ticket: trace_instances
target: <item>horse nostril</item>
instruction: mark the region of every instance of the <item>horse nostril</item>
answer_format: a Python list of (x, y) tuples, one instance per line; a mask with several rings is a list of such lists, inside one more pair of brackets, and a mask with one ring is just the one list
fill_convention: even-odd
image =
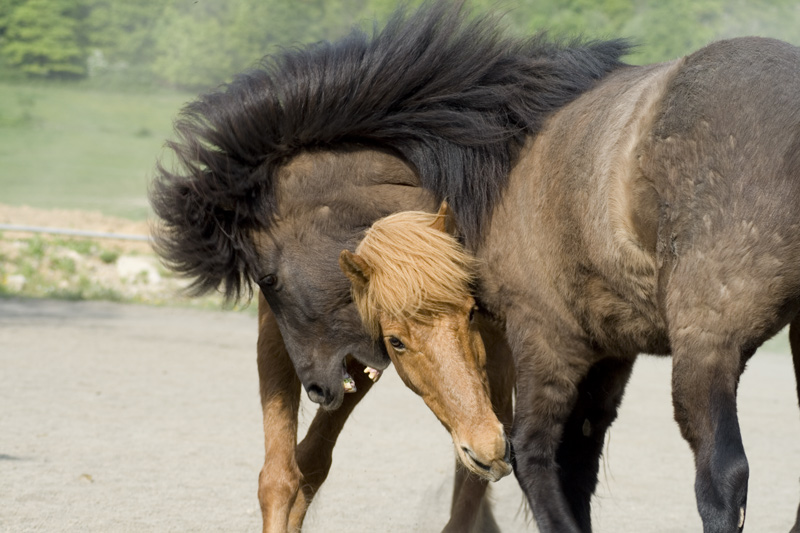
[(466, 446), (462, 446), (462, 451), (471, 459), (473, 463), (481, 469), (486, 471), (490, 471), (491, 467), (479, 461), (473, 451)]
[(327, 396), (324, 391), (322, 387), (316, 384), (311, 384), (306, 388), (309, 399), (314, 402), (319, 404), (323, 404), (327, 403)]

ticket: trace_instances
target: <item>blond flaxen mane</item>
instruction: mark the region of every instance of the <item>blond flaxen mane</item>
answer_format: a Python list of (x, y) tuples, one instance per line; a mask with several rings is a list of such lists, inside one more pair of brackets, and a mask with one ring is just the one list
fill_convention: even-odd
[(380, 334), (379, 313), (385, 313), (394, 318), (428, 321), (437, 314), (450, 313), (461, 308), (471, 292), (471, 284), (474, 275), (475, 259), (465, 252), (461, 244), (451, 235), (432, 226), (440, 215), (423, 212), (408, 211), (394, 214), (377, 221), (366, 233), (356, 252), (371, 268), (370, 281), (365, 287), (353, 286), (353, 298), (367, 328), (376, 339)]

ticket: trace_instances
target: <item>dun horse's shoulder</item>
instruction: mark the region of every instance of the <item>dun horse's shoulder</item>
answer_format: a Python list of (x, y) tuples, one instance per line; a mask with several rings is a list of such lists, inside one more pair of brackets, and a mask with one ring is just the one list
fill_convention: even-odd
[(615, 80), (602, 89), (613, 99), (613, 105), (608, 105), (602, 127), (590, 142), (595, 148), (595, 160), (602, 163), (595, 166), (592, 178), (597, 187), (596, 201), (607, 207), (609, 229), (614, 237), (615, 247), (627, 257), (627, 262), (637, 271), (647, 270), (652, 264), (656, 244), (659, 207), (658, 188), (641, 166), (641, 157), (661, 110), (662, 104), (671, 81), (682, 66), (683, 60), (637, 68)]

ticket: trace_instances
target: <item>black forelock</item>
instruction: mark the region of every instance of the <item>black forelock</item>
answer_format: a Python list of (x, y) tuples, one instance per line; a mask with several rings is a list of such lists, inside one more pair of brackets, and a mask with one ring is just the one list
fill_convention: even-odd
[(462, 2), (440, 0), (427, 3), (411, 14), (400, 8), (382, 30), (374, 29), (371, 36), (357, 28), (341, 40), (288, 49), (265, 58), (260, 67), (240, 75), (220, 90), (203, 95), (183, 109), (175, 125), (177, 139), (167, 145), (176, 155), (178, 171), (159, 168), (150, 192), (151, 203), (161, 222), (156, 232), (157, 250), (172, 269), (194, 279), (195, 292), (204, 292), (224, 283), (227, 297), (236, 299), (246, 285), (251, 251), (247, 238), (249, 229), (268, 226), (274, 211), (273, 181), (276, 169), (301, 150), (357, 143), (386, 147), (404, 158), (417, 172), (423, 186), (433, 191), (439, 199), (447, 198), (468, 245), (477, 243), (524, 139), (539, 131), (547, 114), (574, 99), (610, 71), (622, 65), (619, 58), (630, 49), (625, 40), (581, 43), (548, 41), (544, 34), (525, 39), (507, 37), (497, 16), (470, 18)]

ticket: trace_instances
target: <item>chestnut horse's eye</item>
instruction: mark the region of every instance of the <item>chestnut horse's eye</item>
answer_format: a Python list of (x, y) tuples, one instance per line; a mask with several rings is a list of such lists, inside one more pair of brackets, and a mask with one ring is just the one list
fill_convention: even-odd
[(475, 306), (474, 305), (470, 310), (468, 319), (470, 323), (471, 322), (472, 322), (474, 318), (476, 312), (478, 308), (476, 304)]
[(269, 274), (265, 276), (257, 283), (262, 287), (271, 287), (275, 285), (277, 281), (277, 277), (273, 274)]
[(403, 350), (406, 348), (404, 344), (401, 340), (394, 336), (389, 336), (388, 340), (392, 347), (396, 349), (397, 350)]

